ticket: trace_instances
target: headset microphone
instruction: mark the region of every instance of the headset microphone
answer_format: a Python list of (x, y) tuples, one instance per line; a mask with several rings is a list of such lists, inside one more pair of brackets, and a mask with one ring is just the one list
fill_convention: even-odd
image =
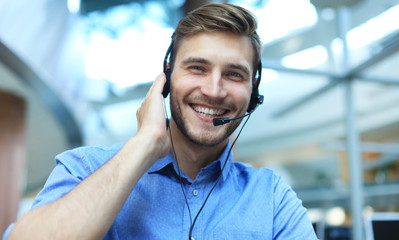
[(216, 126), (222, 125), (228, 123), (233, 120), (237, 120), (245, 117), (249, 115), (251, 113), (248, 113), (239, 117), (233, 118), (214, 118), (213, 121), (213, 125)]
[(245, 117), (253, 113), (259, 105), (263, 103), (264, 97), (263, 95), (258, 95), (257, 101), (257, 105), (249, 112), (244, 115), (234, 118), (214, 118), (213, 121), (213, 125), (216, 126), (222, 125), (230, 122), (231, 121), (240, 119)]

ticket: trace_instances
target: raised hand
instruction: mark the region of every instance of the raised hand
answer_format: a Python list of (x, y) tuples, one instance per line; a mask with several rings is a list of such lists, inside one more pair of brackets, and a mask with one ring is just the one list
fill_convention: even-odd
[(166, 81), (165, 73), (161, 73), (156, 79), (147, 94), (145, 99), (136, 114), (137, 119), (138, 123), (138, 131), (137, 135), (141, 137), (150, 138), (153, 144), (150, 145), (152, 154), (151, 155), (154, 160), (161, 157), (165, 156), (169, 152), (170, 148), (170, 142), (167, 134), (165, 113), (163, 103), (162, 93), (163, 87)]

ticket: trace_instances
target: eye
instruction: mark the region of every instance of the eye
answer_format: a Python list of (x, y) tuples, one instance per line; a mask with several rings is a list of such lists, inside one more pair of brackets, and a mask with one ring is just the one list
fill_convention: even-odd
[(237, 72), (231, 71), (226, 73), (226, 77), (232, 80), (237, 81), (242, 81), (244, 80), (244, 76), (241, 74)]
[(195, 72), (200, 72), (204, 71), (204, 68), (200, 66), (196, 65), (191, 65), (193, 66), (189, 66), (188, 69)]
[(233, 77), (241, 77), (243, 76), (239, 73), (235, 72), (230, 72), (229, 75)]

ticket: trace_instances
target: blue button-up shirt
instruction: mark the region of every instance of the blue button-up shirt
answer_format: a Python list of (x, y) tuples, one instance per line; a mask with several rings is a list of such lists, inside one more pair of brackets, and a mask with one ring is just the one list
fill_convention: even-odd
[[(242, 163), (232, 161), (232, 155), (228, 156), (228, 152), (231, 147), (229, 143), (220, 158), (201, 170), (193, 182), (185, 173), (179, 171), (176, 163), (170, 154), (163, 158), (157, 160), (153, 165), (141, 178), (131, 193), (104, 239), (188, 239), (190, 226), (220, 174), (222, 174), (214, 189), (198, 217), (194, 226), (192, 236), (194, 240), (207, 239), (302, 239), (316, 239), (311, 223), (301, 202), (291, 188), (282, 182), (281, 177), (277, 176), (272, 170), (263, 168), (253, 169)], [(122, 145), (117, 145), (111, 148), (87, 147), (79, 148), (57, 155), (55, 168), (49, 177), (43, 189), (36, 198), (33, 207), (37, 207), (55, 200), (64, 195), (116, 154)], [(222, 166), (226, 162), (225, 169), (221, 172)], [(4, 238), (11, 228), (9, 228)]]

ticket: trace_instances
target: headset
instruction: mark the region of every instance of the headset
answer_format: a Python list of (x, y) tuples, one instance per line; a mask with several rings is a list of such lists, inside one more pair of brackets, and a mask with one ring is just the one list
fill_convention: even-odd
[[(237, 118), (214, 118), (214, 124), (215, 126), (224, 124), (229, 122), (233, 120), (239, 119), (249, 115), (249, 114), (253, 113), (258, 106), (263, 103), (264, 96), (259, 94), (259, 87), (261, 79), (262, 69), (262, 64), (260, 60), (257, 67), (257, 79), (253, 82), (251, 95), (250, 100), (246, 114)], [(171, 42), (166, 52), (163, 64), (163, 71), (166, 76), (166, 82), (164, 86), (162, 94), (165, 99), (170, 92), (171, 74), (171, 67), (168, 68), (168, 62), (172, 52), (174, 43), (174, 36), (172, 36)]]

